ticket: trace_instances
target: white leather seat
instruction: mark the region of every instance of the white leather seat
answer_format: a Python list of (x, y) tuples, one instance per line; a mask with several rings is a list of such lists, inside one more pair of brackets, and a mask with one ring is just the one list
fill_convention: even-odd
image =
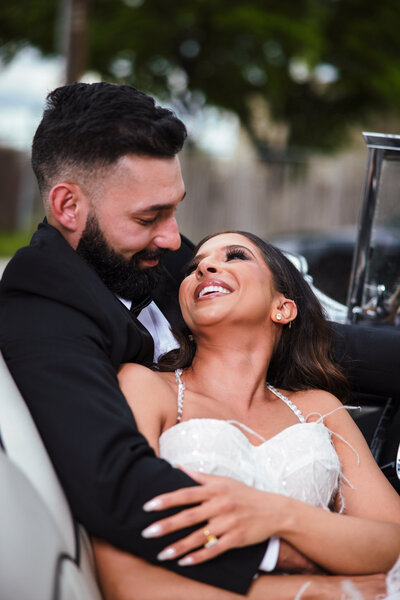
[(10, 374), (2, 356), (0, 354), (0, 434), (8, 456), (25, 474), (47, 505), (59, 529), (69, 555), (74, 557), (76, 553), (76, 544), (73, 520), (66, 499), (46, 450), (28, 409), (17, 388)]
[(86, 533), (82, 527), (75, 527), (68, 504), (52, 464), (31, 416), (0, 354), (0, 437), (5, 450), (0, 452), (0, 600), (101, 600), (101, 595), (95, 579), (93, 557)]
[(0, 597), (4, 600), (49, 600), (53, 598), (58, 562), (65, 550), (65, 545), (59, 530), (41, 497), (23, 472), (7, 456), (4, 452), (0, 450), (0, 483), (2, 491), (0, 495)]

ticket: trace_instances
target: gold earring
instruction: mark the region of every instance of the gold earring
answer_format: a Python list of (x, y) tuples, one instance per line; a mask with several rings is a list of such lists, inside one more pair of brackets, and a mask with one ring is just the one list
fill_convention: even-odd
[(279, 322), (282, 318), (282, 314), (279, 313), (276, 315), (276, 318)]
[(289, 329), (291, 329), (292, 325), (292, 321), (290, 321), (289, 324)]

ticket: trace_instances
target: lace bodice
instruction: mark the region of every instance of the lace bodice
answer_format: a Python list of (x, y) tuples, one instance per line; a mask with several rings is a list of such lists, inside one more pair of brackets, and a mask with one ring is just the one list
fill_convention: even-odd
[[(161, 435), (159, 441), (160, 456), (175, 465), (179, 465), (192, 470), (212, 474), (228, 476), (260, 490), (287, 495), (316, 506), (328, 507), (339, 485), (341, 465), (331, 440), (331, 434), (322, 421), (307, 423), (301, 412), (288, 398), (269, 385), (269, 389), (288, 405), (298, 418), (299, 422), (283, 430), (269, 440), (264, 439), (241, 423), (210, 418), (197, 418), (179, 422)], [(181, 384), (178, 395), (178, 419), (182, 413), (184, 387), (178, 371), (177, 379)], [(243, 431), (248, 431), (262, 440), (259, 445), (253, 445)]]

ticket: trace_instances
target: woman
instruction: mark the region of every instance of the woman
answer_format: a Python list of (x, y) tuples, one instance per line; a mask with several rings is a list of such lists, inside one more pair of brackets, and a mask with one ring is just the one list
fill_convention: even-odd
[[(249, 597), (292, 598), (303, 588), (301, 598), (341, 598), (342, 575), (360, 575), (352, 581), (368, 598), (383, 590), (383, 577), (369, 574), (389, 572), (400, 552), (400, 500), (376, 465), (360, 432), (336, 396), (346, 391), (346, 382), (329, 357), (330, 334), (314, 295), (294, 266), (277, 250), (250, 234), (238, 232), (212, 235), (200, 243), (180, 289), (180, 304), (192, 338), (160, 364), (160, 373), (135, 365), (126, 365), (120, 371), (120, 385), (134, 413), (139, 427), (159, 455), (186, 469), (231, 477), (223, 481), (208, 475), (189, 473), (202, 485), (167, 494), (147, 503), (147, 511), (188, 504), (195, 506), (154, 524), (142, 533), (146, 537), (157, 536), (198, 523), (198, 530), (167, 548), (159, 556), (160, 560), (180, 559), (181, 566), (192, 565), (214, 557), (232, 547), (257, 543), (277, 535), (333, 576), (265, 576), (254, 582)], [(140, 587), (139, 580), (145, 569), (156, 570), (99, 542), (94, 546), (106, 597), (125, 598), (145, 598), (149, 590), (150, 574)], [(169, 579), (168, 597), (189, 597), (179, 576), (162, 572)], [(123, 574), (122, 587), (113, 597), (115, 582), (110, 570)], [(129, 596), (129, 581), (134, 582), (136, 595)], [(158, 596), (156, 587), (150, 597)], [(205, 590), (198, 597), (207, 598)]]

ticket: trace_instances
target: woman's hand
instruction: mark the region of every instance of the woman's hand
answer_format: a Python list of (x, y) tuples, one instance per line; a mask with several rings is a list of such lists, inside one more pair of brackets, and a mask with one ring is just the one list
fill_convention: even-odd
[(148, 511), (165, 509), (185, 505), (191, 505), (174, 516), (158, 521), (141, 532), (144, 537), (158, 537), (197, 524), (201, 524), (200, 528), (186, 537), (165, 548), (158, 556), (159, 560), (175, 559), (197, 548), (202, 548), (187, 555), (179, 561), (180, 566), (192, 565), (211, 559), (231, 548), (255, 544), (264, 541), (277, 533), (280, 516), (283, 507), (289, 501), (285, 497), (260, 491), (229, 478), (187, 472), (191, 477), (201, 485), (196, 487), (186, 488), (162, 495), (145, 504), (144, 509)]

